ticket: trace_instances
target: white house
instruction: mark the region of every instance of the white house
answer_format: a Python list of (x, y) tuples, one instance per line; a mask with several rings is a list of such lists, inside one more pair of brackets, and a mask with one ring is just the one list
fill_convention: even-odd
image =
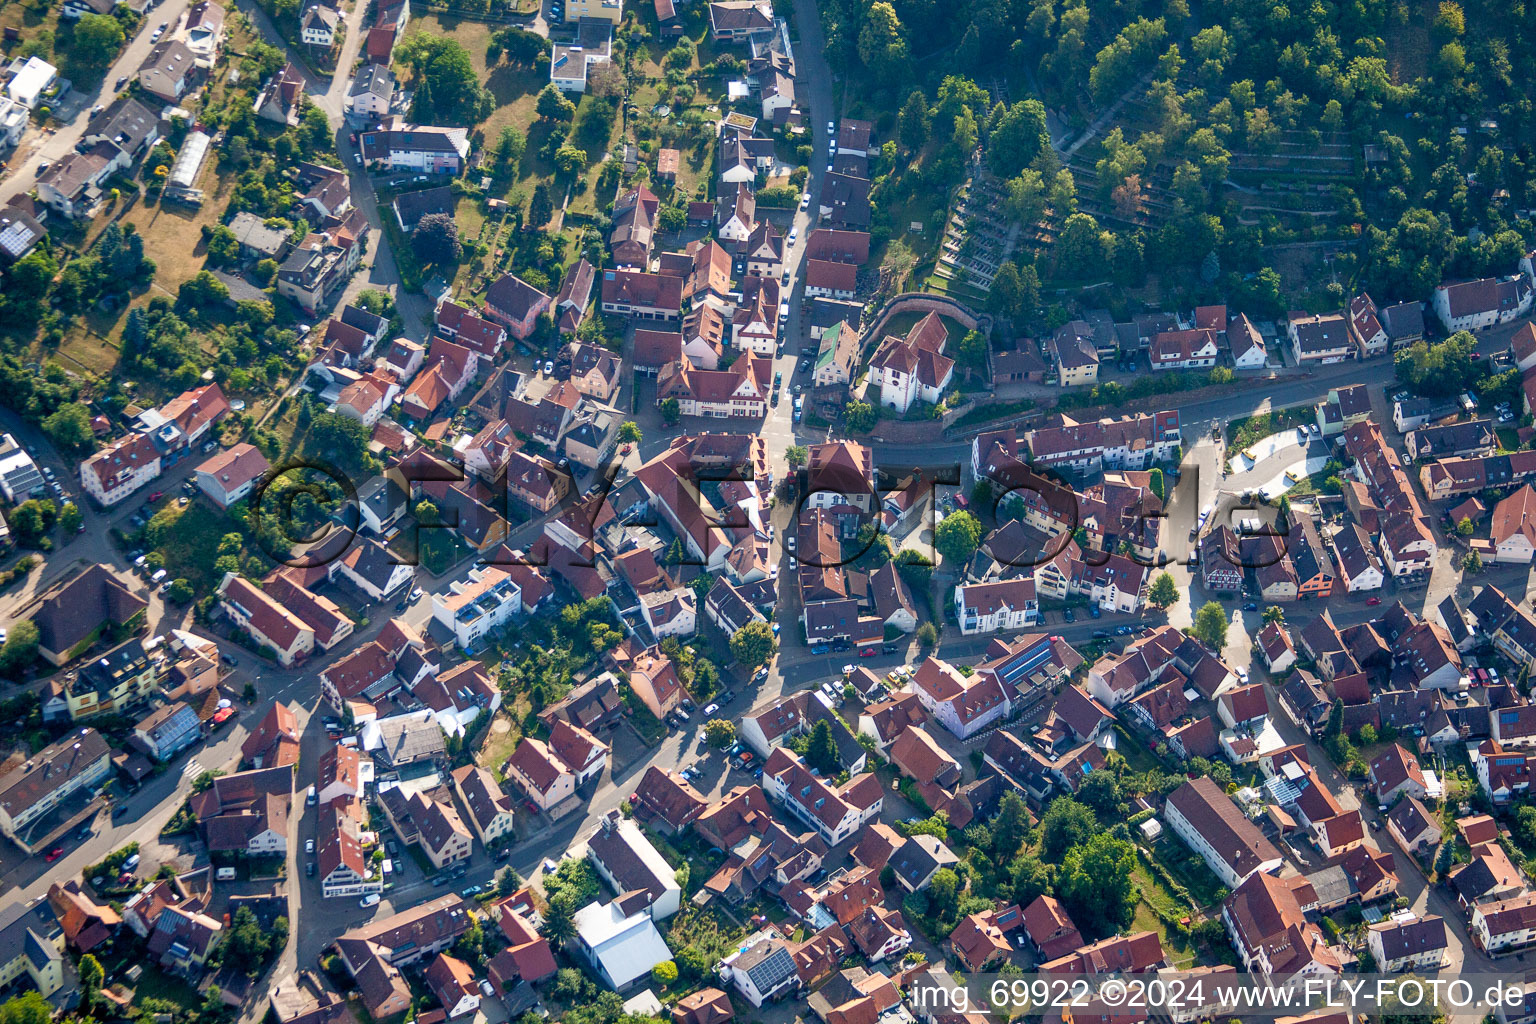
[(358, 537), (341, 558), (331, 563), (332, 578), (342, 576), (375, 601), (381, 601), (405, 587), (414, 578), (413, 566), (397, 563), (387, 549), (375, 539)]
[(1523, 275), (1513, 275), (1506, 278), (1490, 278), (1439, 285), (1434, 292), (1431, 305), (1447, 332), (1481, 330), (1525, 316), (1532, 308), (1533, 290), (1531, 281)]
[(961, 585), (955, 588), (955, 609), (962, 634), (969, 635), (1024, 628), (1038, 622), (1038, 603), (1036, 597), (1034, 579), (1026, 577), (1017, 577), (1011, 579)]
[(521, 589), (507, 572), (490, 565), (470, 571), (468, 581), (455, 581), (447, 593), (435, 593), (432, 598), (432, 618), (453, 634), (462, 650), (472, 651), (484, 636), (501, 627), (522, 610)]
[(344, 828), (337, 828), (324, 842), (317, 855), (316, 861), (324, 898), (355, 897), (381, 893), (383, 889), (383, 872), (374, 867), (364, 853), (358, 840)]
[(1481, 949), (1491, 953), (1523, 947), (1536, 938), (1536, 893), (1525, 893), (1518, 896), (1488, 904), (1480, 904), (1473, 907), (1470, 928)]
[(268, 471), (270, 467), (267, 459), (254, 445), (242, 443), (217, 454), (196, 468), (195, 477), (198, 487), (221, 508), (225, 508), (247, 497), (253, 490), (256, 484)]
[(121, 438), (80, 464), (79, 471), (82, 488), (101, 505), (109, 507), (118, 503), (143, 486), (157, 478), (161, 471), (161, 454), (148, 434), (134, 432)]
[(697, 619), (697, 594), (690, 588), (682, 587), (671, 590), (647, 593), (640, 596), (641, 612), (647, 624), (658, 639), (670, 636), (687, 638), (696, 633)]
[(637, 824), (614, 810), (603, 816), (597, 830), (586, 842), (587, 855), (596, 872), (617, 893), (645, 892), (648, 915), (655, 921), (665, 920), (680, 910), (681, 890), (674, 870), (654, 847)]
[(1256, 872), (1273, 873), (1284, 863), (1281, 854), (1220, 788), (1207, 776), (1183, 784), (1169, 796), (1165, 804), (1165, 822), (1193, 850), (1200, 856), (1229, 889), (1234, 889)]
[(788, 946), (782, 938), (765, 934), (758, 937), (756, 941), (737, 950), (723, 960), (719, 968), (722, 979), (732, 985), (742, 998), (756, 1007), (798, 989), (799, 979), (796, 964)]
[(643, 911), (627, 913), (616, 904), (593, 902), (580, 910), (571, 918), (576, 932), (576, 950), (600, 978), (612, 988), (622, 992), (642, 979), (649, 980), (652, 967), (672, 959), (672, 954), (650, 916)]
[(370, 63), (355, 75), (351, 83), (346, 100), (347, 112), (362, 120), (369, 120), (381, 118), (390, 112), (396, 90), (396, 81), (391, 70), (385, 65)]
[(960, 739), (967, 739), (1008, 715), (1012, 703), (996, 675), (983, 671), (966, 677), (948, 663), (929, 656), (914, 672), (905, 689), (917, 696), (925, 710)]
[(336, 32), (341, 23), (341, 16), (338, 10), (325, 4), (311, 4), (304, 12), (300, 20), (301, 39), (305, 44), (320, 49), (329, 49), (334, 43)]
[(1436, 971), (1447, 963), (1448, 939), (1444, 922), (1439, 916), (1431, 915), (1420, 918), (1409, 915), (1404, 919), (1394, 918), (1368, 926), (1367, 945), (1380, 972), (1393, 973), (1404, 971)]

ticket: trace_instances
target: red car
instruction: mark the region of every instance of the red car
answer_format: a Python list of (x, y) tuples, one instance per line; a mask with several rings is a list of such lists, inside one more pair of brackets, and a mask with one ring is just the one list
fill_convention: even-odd
[(1366, 602), (1367, 606), (1377, 606), (1381, 604), (1381, 599), (1376, 596), (1371, 596)]
[(157, 501), (163, 496), (164, 492), (162, 491), (156, 491), (151, 494), (147, 500), (151, 503)]
[(45, 857), (46, 862), (51, 863), (57, 860), (63, 853), (62, 847), (56, 847), (48, 852)]
[(872, 657), (878, 653), (876, 649), (871, 647), (872, 648), (862, 648), (858, 653), (859, 658)]

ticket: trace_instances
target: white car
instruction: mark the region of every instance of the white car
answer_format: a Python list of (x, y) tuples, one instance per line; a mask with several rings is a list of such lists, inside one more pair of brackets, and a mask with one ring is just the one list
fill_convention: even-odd
[(370, 908), (375, 906), (379, 903), (381, 898), (379, 894), (375, 893), (366, 896), (358, 902), (361, 908)]
[(827, 130), (829, 134), (835, 133), (835, 121), (829, 120), (827, 123)]
[(1241, 684), (1246, 685), (1249, 683), (1249, 673), (1247, 669), (1242, 667), (1239, 667), (1234, 670)]
[(799, 206), (800, 210), (807, 210), (811, 199), (811, 195), (808, 191), (802, 194)]
[(557, 862), (550, 858), (545, 858), (543, 862), (543, 869), (546, 874), (553, 874), (558, 870), (558, 866)]
[(795, 243), (798, 236), (798, 228), (796, 227), (791, 229), (787, 237), (787, 243), (792, 246)]
[(711, 716), (717, 713), (720, 709), (720, 705), (717, 703), (710, 703), (704, 710), (704, 714), (707, 716)]
[(826, 173), (832, 173), (834, 170), (834, 163), (830, 161), (829, 162), (826, 168)]
[(315, 848), (315, 842), (312, 838), (305, 841), (305, 853), (312, 854)]

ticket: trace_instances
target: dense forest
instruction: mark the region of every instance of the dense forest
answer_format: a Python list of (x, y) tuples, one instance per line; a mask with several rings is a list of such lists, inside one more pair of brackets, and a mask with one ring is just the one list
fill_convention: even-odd
[[(1154, 283), (1165, 300), (1223, 299), (1271, 316), (1296, 303), (1337, 308), (1347, 290), (1365, 288), (1382, 303), (1424, 297), (1443, 278), (1512, 272), (1529, 239), (1531, 101), (1518, 83), (1528, 81), (1536, 60), (1525, 45), (1535, 13), (1519, 2), (1496, 10), (1475, 4), (1311, 0), (1310, 4), (1233, 0), (1192, 5), (1185, 0), (966, 0), (945, 8), (930, 0), (830, 0), (822, 6), (833, 66), (849, 69), (848, 105), (876, 122), (880, 138), (894, 140), (876, 188), (878, 242), (900, 238), (915, 197), (951, 190), (964, 179), (970, 154), (1003, 188), (1008, 216), (1026, 226), (1026, 238), (992, 289), (997, 309), (1034, 320), (1054, 301), (1048, 289), (1108, 281), (1124, 290)], [(1321, 280), (1285, 287), (1271, 263), (1273, 246), (1313, 242), (1331, 258)]]

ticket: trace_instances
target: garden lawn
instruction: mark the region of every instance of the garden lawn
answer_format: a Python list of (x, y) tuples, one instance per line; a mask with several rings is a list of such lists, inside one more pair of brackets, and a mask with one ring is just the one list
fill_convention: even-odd
[(1300, 405), (1257, 413), (1249, 417), (1241, 417), (1228, 422), (1226, 426), (1226, 432), (1229, 448), (1239, 451), (1270, 435), (1286, 429), (1292, 428), (1313, 420), (1313, 410), (1311, 406)]
[(1219, 895), (1226, 892), (1220, 881), (1200, 857), (1196, 854), (1176, 836), (1166, 833), (1163, 838), (1153, 849), (1154, 855), (1163, 866), (1189, 893), (1198, 906), (1205, 908), (1217, 903)]
[(214, 567), (219, 543), (226, 533), (239, 532), (239, 525), (196, 497), (180, 513), (158, 549), (164, 558), (168, 579), (187, 578), (199, 596), (211, 591), (220, 578)]
[(181, 980), (168, 975), (152, 964), (143, 964), (144, 970), (135, 987), (135, 1002), (148, 998), (164, 1000), (177, 1005), (185, 1012), (190, 1013), (202, 1005), (203, 1000), (193, 988)]

